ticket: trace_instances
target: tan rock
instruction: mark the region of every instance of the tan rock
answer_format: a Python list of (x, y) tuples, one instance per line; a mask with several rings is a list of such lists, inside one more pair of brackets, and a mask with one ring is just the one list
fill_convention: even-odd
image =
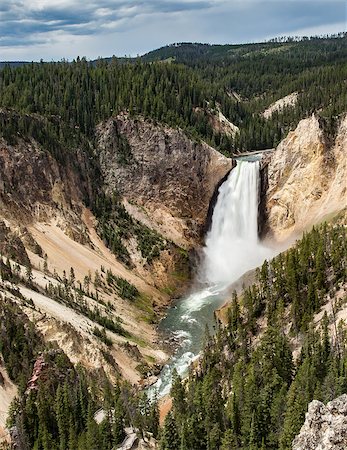
[(335, 142), (329, 147), (317, 116), (313, 115), (309, 118), (300, 121), (296, 129), (288, 134), (272, 154), (268, 166), (268, 186), (266, 197), (268, 226), (270, 233), (280, 240), (287, 238), (291, 234), (299, 233), (310, 225), (318, 222), (328, 215), (346, 208), (347, 202), (347, 169), (346, 165), (347, 143), (347, 116), (342, 121)]
[(2, 360), (0, 360), (0, 406), (1, 404), (0, 413), (0, 429), (3, 433), (0, 433), (0, 444), (2, 441), (1, 437), (6, 437), (4, 431), (8, 414), (8, 410), (11, 403), (17, 394), (17, 388), (14, 384), (10, 379), (4, 366)]
[(280, 112), (286, 107), (293, 107), (297, 103), (298, 97), (298, 93), (294, 92), (278, 100), (272, 104), (263, 112), (263, 116), (265, 119), (269, 119), (275, 111), (276, 112)]
[[(109, 191), (116, 190), (125, 197), (127, 201), (141, 209), (150, 217), (154, 227), (164, 235), (179, 245), (188, 246), (199, 238), (201, 228), (205, 222), (211, 198), (217, 184), (233, 166), (233, 162), (206, 144), (190, 140), (183, 131), (156, 124), (141, 118), (134, 119), (123, 114), (110, 119), (98, 127), (98, 143), (102, 171)], [(128, 141), (132, 157), (129, 164), (119, 162), (119, 134)]]

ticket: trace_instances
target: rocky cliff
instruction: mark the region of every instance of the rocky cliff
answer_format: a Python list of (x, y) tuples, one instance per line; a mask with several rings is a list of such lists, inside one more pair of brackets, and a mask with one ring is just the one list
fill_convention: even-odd
[[(180, 130), (159, 125), (141, 118), (129, 118), (127, 114), (121, 114), (97, 126), (97, 149), (61, 145), (58, 133), (41, 143), (30, 134), (30, 125), (37, 130), (45, 126), (44, 119), (37, 115), (23, 117), (12, 111), (0, 109), (0, 114), (7, 120), (17, 125), (22, 119), (30, 124), (27, 134), (16, 133), (10, 140), (0, 139), (0, 216), (12, 230), (20, 233), (19, 226), (53, 222), (75, 241), (91, 244), (90, 234), (82, 214), (86, 204), (91, 204), (99, 193), (118, 194), (130, 217), (128, 221), (134, 220), (180, 247), (190, 248), (199, 244), (213, 194), (218, 183), (232, 167), (232, 162), (204, 143), (196, 143)], [(176, 271), (177, 252), (170, 251), (170, 245), (162, 250), (159, 258), (153, 259), (151, 269), (138, 250), (137, 236), (128, 236), (123, 242), (139, 275), (151, 283), (162, 287), (169, 282), (165, 274)], [(97, 220), (92, 221), (92, 226), (97, 225)]]
[[(93, 197), (93, 181), (95, 177), (91, 149), (89, 153), (83, 146), (84, 142), (72, 135), (70, 145), (64, 145), (53, 125), (38, 115), (21, 115), (9, 110), (0, 109), (1, 121), (8, 121), (8, 126), (11, 131), (7, 139), (0, 138), (0, 213), (3, 217), (20, 219), (22, 224), (48, 219), (59, 213), (66, 214), (75, 212), (78, 216), (81, 212), (84, 201), (91, 201)], [(25, 131), (18, 132), (20, 122)], [(54, 124), (59, 130), (59, 124)]]
[(143, 222), (150, 222), (160, 233), (180, 246), (188, 247), (200, 241), (211, 198), (217, 184), (233, 166), (232, 160), (225, 157), (206, 144), (192, 141), (181, 130), (159, 125), (141, 118), (130, 118), (124, 114), (110, 119), (98, 126), (98, 147), (102, 172), (108, 192), (118, 191), (127, 201), (127, 208)]
[(81, 218), (82, 211), (86, 200), (91, 200), (93, 195), (92, 181), (93, 177), (89, 156), (82, 151), (72, 151), (68, 159), (63, 163), (51, 154), (49, 146), (43, 147), (34, 139), (26, 139), (19, 137), (15, 142), (9, 143), (0, 137), (0, 218), (4, 219), (13, 231), (17, 230), (21, 234), (20, 228), (24, 226), (30, 226), (40, 222), (55, 220), (64, 231), (76, 241), (87, 242), (86, 228)]
[(347, 199), (347, 165), (346, 161), (347, 145), (347, 116), (342, 119), (334, 139), (329, 138), (324, 131), (323, 124), (317, 116), (313, 116), (300, 121), (296, 129), (288, 134), (271, 155), (267, 167), (267, 181), (266, 202), (267, 232), (279, 240), (286, 239), (289, 235), (302, 232), (305, 228), (346, 207)]
[(315, 400), (310, 403), (306, 415), (305, 423), (301, 429), (300, 434), (293, 440), (293, 450), (345, 450), (347, 447), (347, 395), (345, 394), (324, 405), (322, 402)]

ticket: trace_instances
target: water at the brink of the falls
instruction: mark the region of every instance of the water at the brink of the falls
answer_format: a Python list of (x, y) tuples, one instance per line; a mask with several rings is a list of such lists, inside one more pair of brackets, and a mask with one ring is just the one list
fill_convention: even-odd
[(273, 251), (260, 244), (258, 237), (258, 210), (260, 181), (259, 174), (259, 161), (252, 161), (238, 160), (236, 166), (219, 189), (217, 201), (213, 212), (211, 228), (206, 237), (201, 266), (198, 270), (199, 288), (190, 295), (182, 299), (168, 311), (168, 316), (160, 323), (160, 328), (176, 337), (180, 344), (175, 354), (163, 369), (158, 380), (149, 390), (150, 395), (156, 393), (159, 398), (169, 393), (171, 386), (171, 378), (174, 367), (180, 375), (185, 375), (191, 362), (197, 357), (202, 348), (206, 324), (213, 328), (214, 322), (214, 310), (224, 303), (227, 297), (226, 288), (249, 270), (261, 265), (263, 261), (273, 255)]

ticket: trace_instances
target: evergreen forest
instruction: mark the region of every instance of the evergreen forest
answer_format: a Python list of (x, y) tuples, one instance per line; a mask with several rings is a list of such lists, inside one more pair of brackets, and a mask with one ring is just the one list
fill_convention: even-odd
[[(0, 98), (2, 108), (10, 108), (22, 114), (38, 115), (44, 117), (44, 134), (65, 134), (80, 140), (80, 134), (93, 141), (96, 124), (122, 111), (127, 111), (132, 115), (140, 114), (155, 121), (182, 128), (195, 140), (204, 140), (228, 155), (242, 151), (272, 148), (303, 118), (318, 111), (326, 123), (327, 130), (333, 135), (340, 114), (344, 112), (347, 101), (347, 90), (345, 81), (347, 76), (347, 35), (342, 33), (336, 36), (296, 40), (290, 39), (255, 44), (220, 46), (187, 43), (168, 46), (135, 59), (109, 58), (90, 61), (79, 57), (71, 62), (34, 63), (12, 66), (6, 63), (0, 71)], [(266, 119), (261, 113), (276, 100), (295, 92), (299, 94), (296, 105), (285, 107)], [(220, 110), (228, 120), (240, 129), (233, 137), (213, 128), (210, 118)], [(16, 135), (17, 131), (15, 124), (0, 124), (1, 133)], [(20, 133), (26, 134), (31, 126), (27, 115), (21, 121)]]
[[(161, 437), (161, 449), (207, 450), (290, 450), (294, 439), (303, 424), (308, 403), (314, 399), (327, 402), (347, 392), (347, 329), (342, 323), (337, 327), (335, 321), (339, 310), (346, 300), (342, 288), (346, 280), (346, 231), (344, 226), (324, 224), (305, 234), (295, 247), (267, 262), (257, 272), (256, 282), (238, 295), (234, 293), (226, 314), (226, 326), (220, 325), (212, 337), (207, 329), (205, 339), (205, 347), (197, 367), (191, 369), (189, 377), (182, 381), (176, 372), (172, 388), (173, 407), (165, 422)], [(333, 314), (328, 317), (327, 310), (323, 313), (318, 324), (315, 314), (333, 297)]]

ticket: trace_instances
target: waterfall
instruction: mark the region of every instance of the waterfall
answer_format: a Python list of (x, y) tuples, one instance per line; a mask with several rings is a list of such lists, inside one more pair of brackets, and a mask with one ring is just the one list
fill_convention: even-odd
[(228, 178), (220, 187), (217, 202), (213, 213), (211, 229), (207, 234), (202, 266), (200, 272), (200, 278), (208, 284), (213, 285), (227, 286), (237, 279), (247, 271), (261, 264), (264, 259), (269, 256), (269, 250), (260, 244), (258, 238), (258, 209), (260, 180), (259, 175), (259, 161), (253, 162), (238, 160), (237, 165), (231, 172)]
[(157, 394), (159, 398), (170, 392), (172, 372), (175, 368), (181, 376), (186, 373), (191, 363), (198, 355), (201, 350), (206, 324), (213, 326), (213, 313), (227, 298), (226, 288), (248, 271), (260, 265), (267, 258), (274, 253), (260, 243), (258, 237), (259, 166), (259, 161), (254, 162), (238, 160), (236, 166), (230, 173), (226, 181), (221, 185), (212, 218), (211, 228), (206, 237), (206, 244), (203, 250), (203, 256), (199, 276), (202, 286), (190, 295), (183, 299), (168, 311), (168, 316), (160, 323), (160, 328), (168, 332), (179, 341), (179, 346), (175, 354), (162, 370), (159, 379), (148, 391), (150, 396)]

